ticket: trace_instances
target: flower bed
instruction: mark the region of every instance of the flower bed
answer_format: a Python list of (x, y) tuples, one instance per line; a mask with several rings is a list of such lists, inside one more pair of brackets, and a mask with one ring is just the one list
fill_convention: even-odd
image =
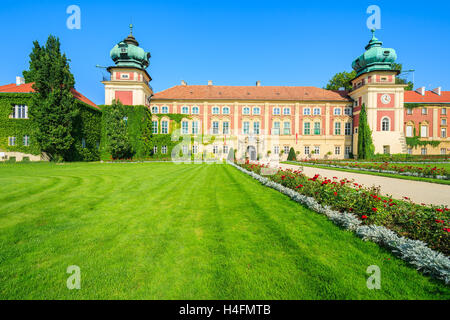
[[(441, 253), (449, 254), (450, 231), (448, 218), (449, 210), (444, 207), (417, 205), (406, 199), (402, 201), (381, 197), (378, 188), (365, 188), (351, 181), (322, 178), (318, 175), (308, 178), (299, 171), (285, 170), (279, 170), (274, 174), (262, 177), (261, 170), (267, 166), (247, 163), (238, 165), (230, 163), (267, 186), (277, 189), (297, 201), (320, 213), (327, 215), (333, 222), (345, 228), (356, 232), (359, 237), (376, 242), (392, 250), (393, 253), (425, 273), (450, 283), (450, 259)], [(437, 252), (429, 248), (435, 249), (443, 253)]]
[(363, 163), (347, 162), (328, 160), (304, 160), (303, 163), (346, 169), (355, 169), (363, 171), (397, 174), (402, 175), (411, 176), (440, 179), (443, 180), (450, 180), (450, 172), (443, 168), (438, 168), (433, 165), (424, 165), (420, 167), (407, 165), (398, 165), (385, 162), (383, 163)]

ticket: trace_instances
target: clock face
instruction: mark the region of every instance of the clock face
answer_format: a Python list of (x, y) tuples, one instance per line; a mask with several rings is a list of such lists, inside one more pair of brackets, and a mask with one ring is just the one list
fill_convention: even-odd
[(381, 101), (384, 104), (389, 104), (391, 101), (391, 96), (387, 94), (384, 94), (383, 96), (382, 94)]

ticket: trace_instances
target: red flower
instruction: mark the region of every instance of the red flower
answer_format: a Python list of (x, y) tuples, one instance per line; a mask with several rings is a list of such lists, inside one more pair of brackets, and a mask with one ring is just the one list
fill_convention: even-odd
[(283, 175), (284, 176), (281, 176), (282, 181), (283, 180), (287, 177)]
[(368, 217), (365, 215), (364, 214), (361, 218), (363, 219), (367, 219)]
[(376, 208), (372, 208), (372, 211), (377, 212), (378, 209)]
[(298, 189), (303, 187), (303, 185), (301, 184), (296, 187)]
[(337, 192), (334, 192), (334, 196), (337, 196)]

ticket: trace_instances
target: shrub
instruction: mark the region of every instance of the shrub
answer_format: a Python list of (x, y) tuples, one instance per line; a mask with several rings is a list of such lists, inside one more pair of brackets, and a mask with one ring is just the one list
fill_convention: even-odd
[(294, 149), (291, 147), (289, 152), (287, 160), (290, 161), (296, 161), (296, 155)]

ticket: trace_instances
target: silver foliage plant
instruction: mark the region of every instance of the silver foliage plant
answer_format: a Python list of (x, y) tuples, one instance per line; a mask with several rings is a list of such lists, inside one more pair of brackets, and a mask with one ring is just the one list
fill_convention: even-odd
[(302, 195), (295, 191), (258, 174), (247, 170), (231, 162), (227, 162), (232, 166), (257, 180), (262, 184), (278, 191), (288, 196), (293, 200), (304, 205), (317, 212), (325, 215), (336, 224), (348, 230), (355, 232), (356, 235), (366, 241), (371, 241), (389, 249), (398, 257), (407, 262), (423, 273), (443, 281), (448, 285), (450, 284), (450, 259), (441, 253), (428, 248), (424, 242), (418, 240), (414, 240), (399, 236), (394, 232), (382, 226), (370, 225), (362, 225), (362, 223), (355, 214), (346, 212), (342, 213), (331, 209), (330, 207), (321, 205), (314, 198)]

